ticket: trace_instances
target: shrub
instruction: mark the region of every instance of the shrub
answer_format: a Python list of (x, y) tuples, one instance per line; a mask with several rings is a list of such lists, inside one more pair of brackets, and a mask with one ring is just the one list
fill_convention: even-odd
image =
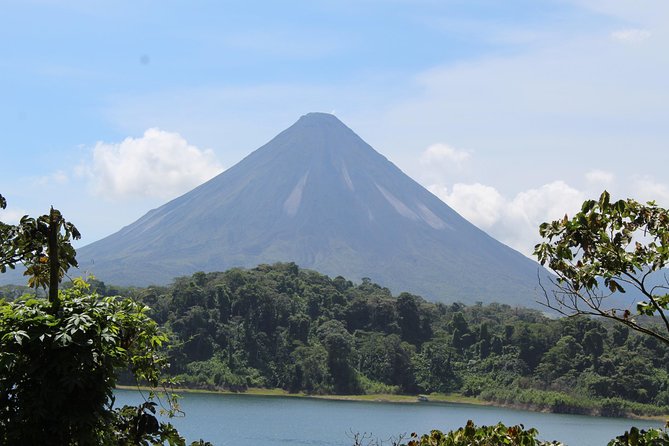
[(501, 423), (493, 426), (476, 426), (470, 419), (465, 426), (453, 431), (446, 433), (434, 429), (430, 434), (425, 434), (418, 438), (417, 434), (411, 433), (411, 440), (406, 444), (401, 446), (495, 446), (499, 445), (520, 446), (547, 446), (551, 445), (556, 446), (562, 445), (562, 443), (551, 441), (542, 441), (537, 439), (538, 431), (533, 428), (525, 430), (523, 425), (512, 426), (508, 427)]
[(148, 308), (130, 300), (87, 293), (87, 283), (77, 279), (75, 286), (58, 294), (58, 311), (53, 310), (54, 304), (46, 299), (29, 297), (10, 302), (0, 301), (0, 444), (57, 444), (61, 445), (118, 444), (119, 433), (126, 433), (132, 427), (125, 421), (138, 420), (152, 420), (133, 434), (134, 438), (170, 438), (172, 444), (183, 444), (183, 440), (170, 425), (159, 423), (153, 415), (153, 406), (150, 402), (137, 408), (135, 414), (113, 408), (113, 393), (120, 370), (125, 369), (140, 382), (155, 386), (161, 384), (161, 373), (167, 362), (161, 348), (168, 338), (147, 315)]
[(665, 429), (658, 429), (640, 430), (635, 427), (633, 427), (622, 435), (617, 437), (609, 442), (607, 446), (665, 446), (669, 445), (669, 434), (667, 430), (669, 423)]

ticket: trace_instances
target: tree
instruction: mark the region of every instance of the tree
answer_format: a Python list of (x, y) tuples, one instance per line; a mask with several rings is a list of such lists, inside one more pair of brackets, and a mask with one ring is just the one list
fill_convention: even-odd
[[(120, 368), (126, 369), (141, 381), (154, 386), (160, 384), (160, 371), (167, 361), (159, 350), (167, 338), (147, 315), (147, 308), (128, 299), (101, 298), (95, 294), (86, 294), (87, 284), (79, 278), (74, 287), (59, 293), (60, 308), (57, 314), (53, 313), (51, 303), (43, 299), (30, 298), (0, 304), (0, 406), (0, 444), (60, 444), (65, 445), (112, 444), (117, 433), (112, 424), (117, 414), (112, 410), (113, 394)], [(155, 433), (161, 428), (156, 420), (154, 428), (144, 433)]]
[[(669, 261), (669, 211), (658, 206), (653, 201), (642, 204), (632, 199), (611, 202), (609, 193), (605, 190), (598, 200), (588, 200), (583, 203), (581, 211), (571, 218), (565, 218), (540, 225), (540, 234), (545, 240), (536, 246), (534, 253), (542, 265), (547, 265), (557, 276), (550, 291), (545, 289), (546, 305), (565, 315), (583, 314), (598, 316), (617, 321), (632, 329), (669, 344), (669, 318), (667, 314), (669, 307), (669, 281), (662, 271)], [(642, 295), (644, 300), (637, 304), (635, 314), (619, 300), (614, 299), (630, 290), (634, 290)], [(659, 324), (641, 323), (636, 316), (656, 316)]]
[(413, 382), (413, 372), (411, 362), (411, 357), (415, 347), (401, 340), (400, 336), (395, 334), (387, 335), (377, 332), (366, 333), (361, 331), (358, 342), (359, 371), (372, 380), (391, 385), (397, 385), (404, 391), (411, 391), (415, 386)]
[(459, 377), (457, 376), (453, 366), (453, 358), (456, 352), (451, 348), (441, 339), (434, 339), (423, 344), (421, 352), (413, 357), (416, 383), (420, 388), (429, 393), (436, 392), (447, 393), (457, 389)]
[(308, 394), (328, 393), (332, 391), (330, 375), (327, 365), (328, 353), (322, 345), (318, 344), (312, 345), (300, 345), (292, 352), (291, 357), (294, 362), (294, 368), (293, 381), (290, 386), (291, 391), (305, 390)]
[[(56, 444), (70, 446), (159, 444), (184, 445), (185, 441), (170, 424), (158, 422), (152, 391), (147, 401), (137, 407), (113, 408), (114, 398), (113, 393), (120, 373), (123, 369), (141, 383), (156, 387), (162, 383), (162, 371), (167, 365), (163, 347), (168, 338), (147, 315), (149, 308), (126, 298), (102, 297), (88, 291), (88, 285), (83, 279), (75, 279), (73, 287), (60, 292), (59, 283), (70, 266), (76, 266), (75, 251), (70, 242), (80, 236), (78, 230), (63, 218), (60, 212), (52, 208), (48, 214), (37, 218), (23, 217), (18, 225), (0, 224), (0, 272), (23, 263), (31, 286), (49, 288), (48, 300), (28, 295), (11, 302), (0, 301), (0, 444)], [(168, 394), (169, 413), (179, 410), (173, 397)], [(0, 207), (6, 208), (6, 200), (0, 194)]]
[[(72, 266), (77, 266), (75, 251), (71, 244), (71, 239), (80, 239), (80, 233), (74, 225), (64, 219), (60, 212), (52, 207), (49, 214), (34, 218), (25, 215), (17, 225), (10, 225), (0, 222), (0, 273), (4, 273), (8, 267), (13, 270), (18, 262), (26, 267), (25, 275), (29, 276), (28, 285), (36, 288), (40, 286), (49, 288), (49, 299), (53, 306), (53, 310), (57, 312), (58, 300), (58, 285), (67, 271)], [(0, 195), (0, 208), (6, 208), (6, 199)]]
[(355, 358), (354, 340), (352, 336), (341, 322), (336, 320), (329, 320), (317, 328), (317, 334), (320, 342), (327, 352), (327, 364), (333, 384), (333, 389), (335, 393), (354, 393), (360, 390), (357, 376), (354, 368)]

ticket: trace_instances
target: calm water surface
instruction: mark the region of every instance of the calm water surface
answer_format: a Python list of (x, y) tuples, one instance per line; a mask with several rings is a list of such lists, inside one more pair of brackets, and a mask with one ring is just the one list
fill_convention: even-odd
[[(412, 404), (336, 401), (301, 398), (243, 395), (183, 394), (181, 405), (187, 416), (170, 420), (189, 441), (204, 439), (218, 446), (280, 446), (294, 445), (353, 446), (352, 432), (367, 433), (383, 440), (413, 431), (424, 433), (436, 428), (445, 431), (461, 427), (471, 418), (478, 425), (491, 425), (501, 421), (507, 425), (520, 424), (538, 429), (542, 440), (559, 440), (570, 446), (594, 446), (604, 445), (615, 436), (621, 434), (632, 425), (640, 427), (660, 427), (663, 423), (651, 421), (536, 413), (519, 410), (462, 404), (430, 403)], [(116, 390), (117, 405), (136, 404), (142, 400), (139, 392)]]

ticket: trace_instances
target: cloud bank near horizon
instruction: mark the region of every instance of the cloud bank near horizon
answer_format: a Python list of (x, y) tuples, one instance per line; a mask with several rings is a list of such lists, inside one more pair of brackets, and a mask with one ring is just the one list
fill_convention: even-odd
[(188, 191), (223, 171), (213, 151), (209, 149), (202, 150), (188, 143), (180, 134), (161, 130), (157, 128), (150, 128), (144, 132), (143, 137), (135, 138), (129, 137), (118, 143), (98, 142), (92, 150), (92, 159), (78, 167), (78, 173), (88, 180), (94, 195), (112, 199), (120, 199), (150, 197), (166, 199), (172, 198)]
[(583, 201), (598, 198), (600, 193), (606, 189), (612, 191), (614, 199), (632, 198), (643, 202), (652, 200), (662, 207), (669, 207), (669, 186), (650, 177), (638, 177), (630, 180), (630, 190), (635, 191), (634, 195), (620, 193), (612, 173), (593, 169), (584, 176), (586, 185), (582, 190), (572, 186), (561, 180), (553, 181), (534, 188), (521, 191), (510, 197), (504, 195), (493, 186), (477, 183), (456, 183), (450, 186), (439, 184), (431, 184), (426, 188), (465, 218), (495, 238), (531, 258), (534, 247), (541, 239), (538, 230), (541, 223), (559, 219), (566, 215), (571, 216), (580, 210)]

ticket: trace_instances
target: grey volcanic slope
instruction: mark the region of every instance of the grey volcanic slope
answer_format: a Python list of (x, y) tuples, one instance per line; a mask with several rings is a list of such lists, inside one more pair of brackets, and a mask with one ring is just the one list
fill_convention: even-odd
[(141, 285), (169, 283), (174, 277), (200, 271), (220, 271), (237, 266), (250, 267), (262, 263), (290, 261), (332, 276), (340, 275), (353, 280), (368, 277), (396, 292), (409, 291), (434, 300), (472, 302), (476, 301), (531, 305), (535, 294), (538, 264), (492, 238), (471, 224), (373, 149), (334, 116), (321, 113), (310, 113), (234, 166), (206, 183), (158, 208), (116, 233), (79, 250), (80, 268), (94, 273), (100, 280), (119, 285)]

